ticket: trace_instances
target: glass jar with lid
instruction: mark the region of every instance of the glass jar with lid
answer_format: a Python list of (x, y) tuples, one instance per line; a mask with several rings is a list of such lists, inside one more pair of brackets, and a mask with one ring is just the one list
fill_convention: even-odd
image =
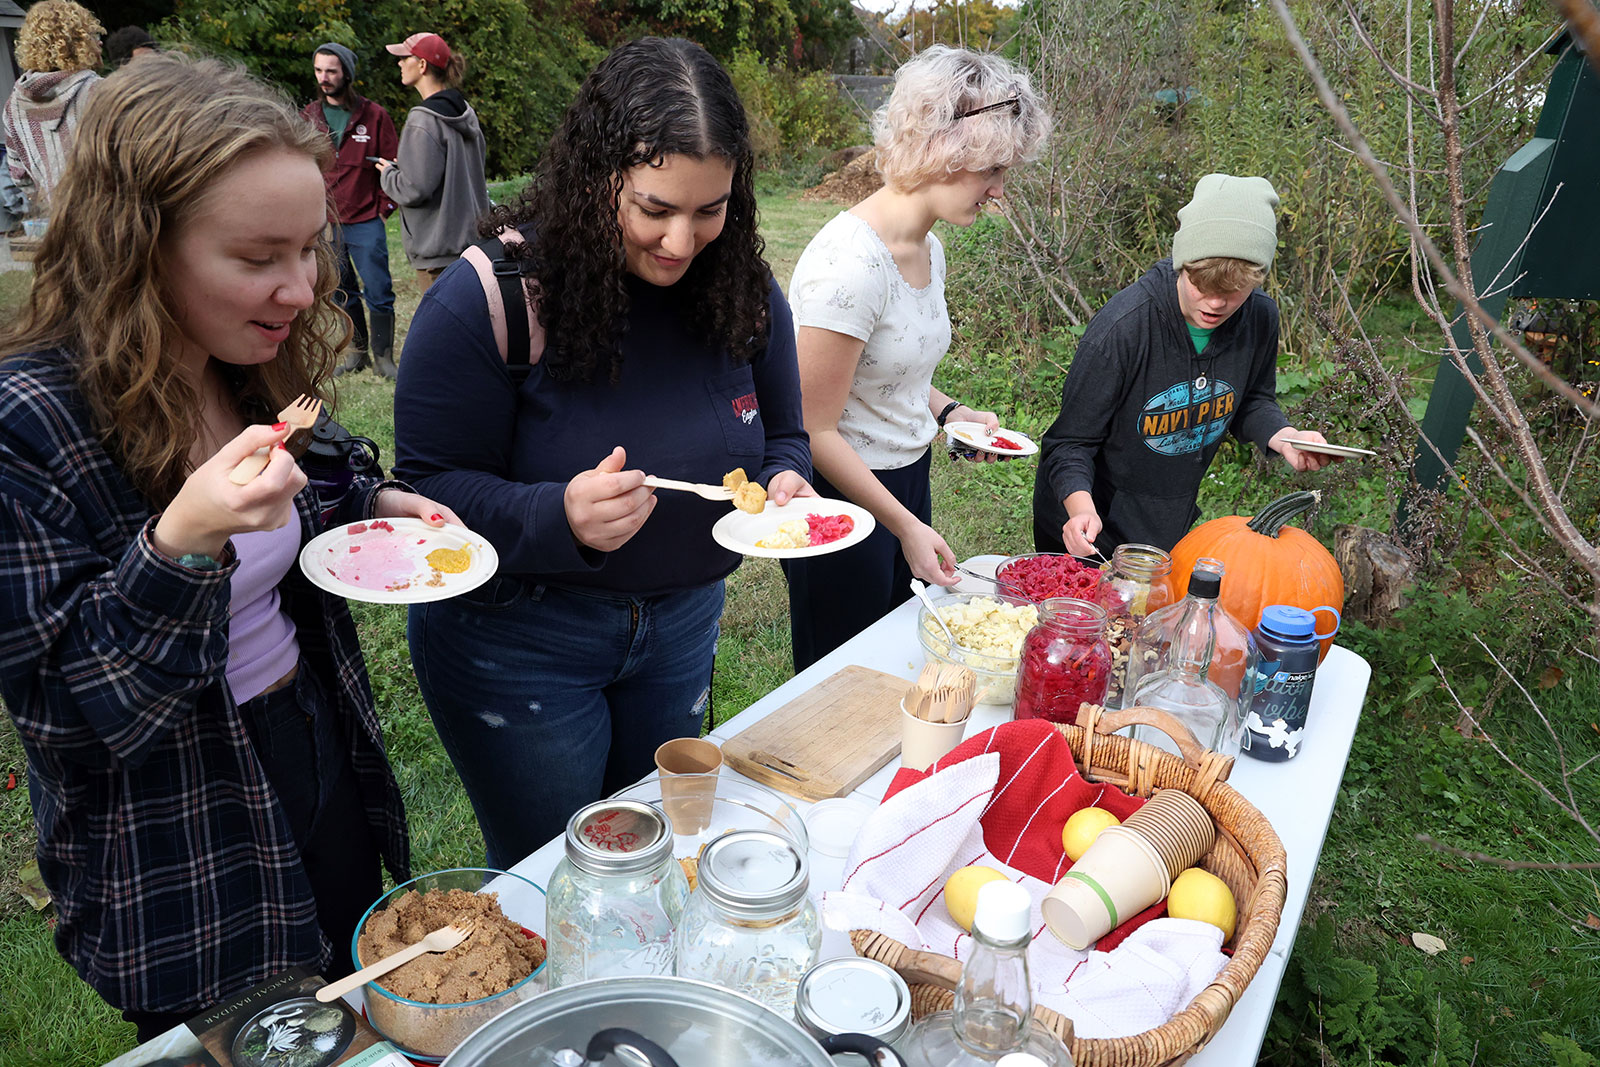
[(1107, 709), (1118, 709), (1124, 706), (1128, 664), (1141, 621), (1148, 615), (1172, 602), (1167, 580), (1171, 571), (1171, 557), (1167, 552), (1150, 545), (1131, 543), (1116, 547), (1099, 588), (1099, 601), (1108, 613), (1107, 636), (1113, 655), (1111, 680), (1105, 702)]
[[(896, 1046), (911, 1027), (911, 992), (905, 980), (887, 965), (864, 957), (838, 957), (817, 963), (803, 975), (796, 992), (795, 1017), (803, 1029), (819, 1040), (846, 1033), (865, 1034)], [(844, 1052), (833, 1056), (838, 1067), (867, 1067), (868, 1061), (854, 1052)]]
[(810, 898), (808, 860), (787, 837), (768, 831), (745, 830), (725, 832), (707, 845), (699, 857), (696, 888), (689, 899), (675, 937), (678, 976), (703, 980), (745, 994), (786, 1016), (793, 1015), (798, 981), (816, 961), (821, 946), (821, 927), (816, 909)]
[(674, 836), (661, 811), (645, 802), (609, 799), (584, 806), (567, 822), (564, 855), (551, 876), (547, 899), (548, 976), (551, 989), (588, 979), (629, 975), (672, 975), (675, 964), (673, 937), (690, 893), (684, 871), (673, 855)]
[(1044, 600), (1039, 606), (1040, 622), (1024, 637), (1018, 679), (1015, 718), (1020, 719), (1038, 718), (1057, 723), (1075, 722), (1080, 703), (1104, 703), (1112, 671), (1112, 653), (1106, 637), (1107, 611), (1099, 605), (1075, 598), (1061, 597)]

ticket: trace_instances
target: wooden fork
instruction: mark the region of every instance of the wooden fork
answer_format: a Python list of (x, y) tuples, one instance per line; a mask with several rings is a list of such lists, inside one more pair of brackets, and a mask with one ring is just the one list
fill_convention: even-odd
[[(293, 429), (284, 442), (284, 446), (293, 458), (298, 460), (305, 452), (312, 440), (312, 433), (321, 411), (322, 400), (303, 394), (278, 413), (278, 420), (287, 423)], [(240, 462), (230, 474), (230, 481), (237, 485), (247, 484), (266, 467), (270, 459), (270, 448), (261, 448)]]
[(365, 984), (374, 980), (425, 953), (446, 951), (460, 944), (475, 931), (476, 921), (469, 919), (439, 928), (424, 936), (420, 941), (401, 949), (342, 979), (318, 989), (315, 995), (318, 1001), (328, 1003)]
[(703, 483), (695, 483), (646, 475), (644, 482), (646, 486), (691, 492), (705, 499), (717, 501), (731, 501), (734, 496), (734, 490), (721, 486), (715, 486)]

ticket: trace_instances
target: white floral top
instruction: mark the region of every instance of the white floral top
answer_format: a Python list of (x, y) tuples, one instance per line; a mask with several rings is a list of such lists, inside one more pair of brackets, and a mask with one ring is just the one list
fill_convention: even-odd
[(866, 342), (837, 428), (871, 470), (894, 470), (914, 463), (937, 435), (937, 428), (928, 401), (933, 371), (950, 346), (951, 329), (944, 296), (945, 260), (941, 243), (931, 232), (928, 237), (932, 267), (930, 284), (918, 290), (903, 280), (887, 247), (866, 221), (845, 210), (827, 223), (809, 243), (796, 266), (788, 291), (796, 328), (810, 326), (834, 331)]

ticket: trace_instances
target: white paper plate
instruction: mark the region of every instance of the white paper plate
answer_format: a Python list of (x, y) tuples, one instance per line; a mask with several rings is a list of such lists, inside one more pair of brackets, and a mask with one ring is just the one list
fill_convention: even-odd
[(1344, 457), (1377, 456), (1376, 452), (1371, 450), (1322, 442), (1301, 441), (1292, 439), (1284, 439), (1284, 443), (1289, 444), (1302, 451)]
[[(796, 497), (780, 507), (769, 500), (760, 515), (733, 509), (712, 527), (712, 538), (724, 548), (748, 556), (772, 558), (802, 558), (835, 552), (851, 546), (865, 539), (875, 527), (875, 519), (866, 509), (847, 501), (816, 497)], [(783, 521), (805, 519), (810, 513), (826, 516), (847, 515), (855, 521), (854, 529), (843, 538), (818, 546), (789, 549), (777, 549), (758, 546), (755, 542), (769, 538)]]
[[(352, 600), (392, 604), (420, 603), (450, 598), (477, 587), (493, 576), (498, 567), (498, 554), (485, 539), (462, 526), (451, 524), (436, 528), (417, 518), (394, 518), (348, 524), (322, 534), (304, 546), (298, 560), (305, 575), (320, 588)], [(439, 548), (467, 552), (471, 558), (467, 570), (451, 574), (434, 567), (426, 557)]]
[(947, 422), (945, 428), (946, 436), (953, 443), (1003, 456), (1020, 457), (1033, 455), (1039, 452), (1039, 447), (1027, 436), (1015, 430), (1000, 428), (994, 436), (1008, 439), (1020, 445), (1021, 449), (1009, 449), (996, 446), (993, 438), (985, 432), (983, 425), (978, 422)]

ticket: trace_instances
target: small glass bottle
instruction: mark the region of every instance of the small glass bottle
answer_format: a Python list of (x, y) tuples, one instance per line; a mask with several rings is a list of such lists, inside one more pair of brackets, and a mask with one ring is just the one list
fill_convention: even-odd
[[(1143, 621), (1131, 658), (1129, 688), (1132, 695), (1126, 706), (1151, 706), (1169, 712), (1192, 731), (1201, 745), (1229, 756), (1240, 752), (1240, 711), (1242, 694), (1253, 690), (1256, 650), (1252, 637), (1217, 604), (1224, 566), (1217, 560), (1203, 559), (1196, 564), (1186, 597)], [(1160, 730), (1138, 726), (1133, 736), (1174, 753), (1177, 745)]]
[(675, 936), (678, 976), (703, 980), (748, 995), (787, 1017), (794, 1015), (797, 983), (816, 960), (821, 946), (821, 927), (816, 909), (809, 896), (808, 860), (786, 837), (769, 831), (744, 830), (725, 833), (708, 843), (699, 859), (696, 888), (689, 900)]
[[(1252, 633), (1218, 603), (1226, 565), (1213, 557), (1196, 560), (1185, 598), (1152, 613), (1141, 623), (1130, 658), (1127, 684), (1128, 692), (1137, 692), (1145, 677), (1170, 665), (1171, 649), (1177, 634), (1192, 624), (1209, 625), (1214, 633), (1214, 647), (1203, 676), (1222, 689), (1242, 717), (1255, 690), (1258, 649)], [(1162, 732), (1148, 728), (1135, 728), (1133, 736), (1173, 752), (1177, 748)]]
[(1052, 1033), (1035, 1023), (1026, 951), (1031, 941), (1030, 902), (1027, 892), (1015, 883), (997, 880), (980, 888), (974, 920), (972, 952), (963, 964), (953, 1011), (932, 1012), (914, 1025), (901, 1046), (908, 1067), (972, 1067), (997, 1064), (1010, 1054), (1025, 1053), (1037, 1058), (1046, 1067), (1072, 1067), (1071, 1053)]
[(606, 800), (587, 805), (572, 816), (566, 828), (564, 856), (551, 876), (547, 900), (547, 937), (550, 989), (588, 979), (633, 975), (672, 975), (675, 963), (673, 937), (690, 891), (682, 868), (673, 855), (673, 835), (661, 811), (648, 804), (627, 800)]
[(1171, 570), (1171, 555), (1155, 546), (1130, 543), (1117, 546), (1099, 588), (1099, 597), (1108, 614), (1107, 636), (1113, 652), (1113, 668), (1105, 706), (1110, 709), (1125, 707), (1127, 665), (1140, 622), (1148, 615), (1170, 603), (1172, 598), (1166, 582)]
[(1039, 604), (1040, 620), (1024, 638), (1017, 685), (1016, 720), (1038, 718), (1057, 723), (1075, 723), (1080, 703), (1104, 703), (1110, 682), (1113, 655), (1105, 635), (1107, 615), (1103, 607), (1078, 598), (1050, 598)]

